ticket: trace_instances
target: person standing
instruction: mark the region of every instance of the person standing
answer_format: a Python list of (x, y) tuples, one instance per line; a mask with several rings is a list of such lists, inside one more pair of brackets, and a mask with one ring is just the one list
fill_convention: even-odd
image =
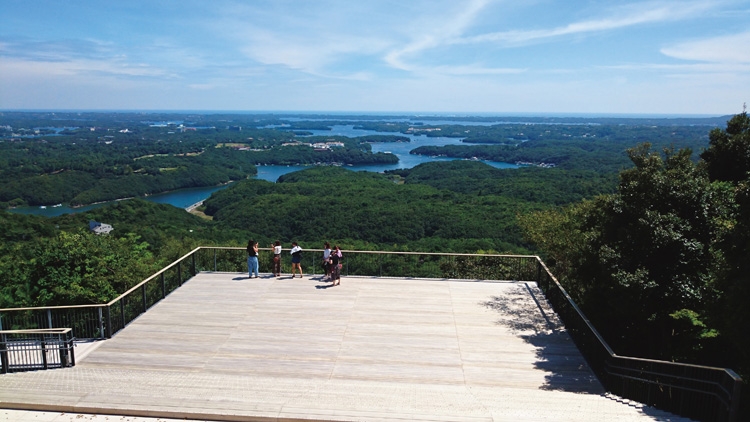
[(331, 271), (330, 257), (331, 253), (331, 248), (329, 242), (325, 242), (324, 245), (323, 257), (323, 261), (324, 273), (323, 280), (328, 277), (330, 277)]
[(295, 269), (299, 269), (300, 278), (303, 278), (301, 263), (302, 255), (302, 249), (296, 242), (292, 242), (292, 248), (290, 252), (292, 257), (292, 278), (296, 277), (295, 276)]
[(248, 268), (249, 278), (259, 278), (258, 269), (258, 242), (253, 240), (249, 240), (247, 247), (248, 257)]
[(334, 248), (330, 255), (331, 271), (331, 278), (332, 286), (340, 285), (341, 279), (341, 272), (342, 262), (341, 264), (342, 254), (340, 249), (338, 246), (334, 246)]
[(277, 240), (273, 245), (273, 270), (274, 276), (279, 277), (281, 276), (281, 253), (282, 251), (281, 242)]

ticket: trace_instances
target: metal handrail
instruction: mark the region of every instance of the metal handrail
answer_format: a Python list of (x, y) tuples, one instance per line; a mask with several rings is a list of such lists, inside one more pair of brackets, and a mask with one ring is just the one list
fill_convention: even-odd
[(169, 264), (157, 272), (131, 288), (116, 298), (112, 300), (103, 306), (111, 306), (117, 302), (131, 293), (137, 290), (147, 283), (154, 279), (165, 272), (177, 265), (183, 260), (188, 257), (200, 250), (203, 247), (198, 247), (190, 252), (184, 255), (180, 258)]
[[(742, 379), (731, 369), (616, 355), (611, 348), (545, 264), (539, 259), (540, 266), (551, 283), (545, 283), (540, 275), (538, 283), (547, 298), (566, 326), (567, 330), (606, 390), (617, 395), (681, 415), (702, 420), (735, 422), (739, 420)], [(702, 371), (701, 377), (680, 376), (666, 371), (667, 368), (694, 373)], [(586, 342), (579, 328), (592, 335), (596, 340), (595, 345), (590, 346), (590, 342)], [(706, 388), (696, 388), (686, 384), (702, 384)], [(565, 300), (555, 300), (554, 290)], [(573, 315), (563, 310), (566, 306), (574, 311)], [(663, 367), (665, 370), (648, 369), (652, 367)], [(596, 345), (600, 347), (600, 351), (595, 350)]]
[(49, 329), (0, 330), (0, 374), (15, 372), (69, 367), (75, 365), (74, 339), (71, 328), (53, 328)]
[(72, 333), (72, 328), (48, 328), (46, 329), (33, 329), (11, 330), (0, 330), (0, 335), (6, 334), (65, 334)]
[[(203, 250), (214, 251), (214, 263), (213, 270), (217, 272), (216, 251), (224, 251), (245, 252), (245, 247), (197, 247), (108, 302), (99, 304), (60, 306), (47, 306), (0, 309), (0, 330), (6, 328), (2, 316), (12, 313), (28, 313), (29, 321), (15, 323), (38, 328), (59, 326), (63, 322), (70, 324), (88, 318), (85, 329), (77, 328), (77, 338), (109, 338), (122, 328), (132, 319), (124, 315), (129, 312), (139, 314), (144, 312), (152, 305), (183, 283), (182, 264), (191, 259), (190, 273), (194, 275), (196, 271), (196, 256)], [(353, 256), (360, 255), (385, 256), (389, 255), (398, 256), (452, 258), (456, 259), (478, 257), (483, 259), (538, 260), (537, 256), (527, 255), (444, 253), (428, 253), (405, 251), (372, 251), (344, 250), (344, 275), (349, 275), (348, 269)], [(302, 252), (312, 252), (305, 255), (306, 269), (313, 274), (318, 270), (317, 259), (311, 255), (317, 253), (322, 255), (323, 249), (306, 249)], [(161, 297), (149, 299), (147, 289), (152, 289), (160, 278), (162, 285)], [(167, 288), (164, 284), (166, 274), (177, 271), (177, 286)], [(133, 306), (135, 296), (140, 293), (139, 301), (144, 304), (133, 310), (126, 309)], [(272, 248), (260, 248), (261, 251), (271, 252)], [(65, 317), (58, 321), (57, 315), (62, 315), (66, 313)], [(235, 259), (240, 264), (242, 259)], [(290, 249), (282, 249), (286, 252)]]
[[(741, 378), (731, 370), (711, 367), (622, 356), (616, 354), (540, 258), (533, 255), (443, 253), (429, 253), (405, 251), (369, 251), (343, 250), (345, 268), (359, 256), (390, 256), (437, 258), (429, 261), (431, 268), (442, 272), (443, 278), (476, 280), (476, 277), (466, 277), (470, 272), (460, 264), (441, 268), (449, 260), (487, 260), (478, 271), (492, 271), (503, 265), (510, 268), (503, 268), (506, 280), (536, 281), (566, 326), (567, 330), (605, 388), (618, 395), (686, 416), (707, 420), (738, 421)], [(95, 333), (101, 338), (109, 338), (188, 279), (182, 267), (186, 261), (190, 261), (190, 275), (207, 270), (219, 271), (218, 252), (229, 251), (232, 255), (228, 261), (233, 272), (245, 271), (245, 247), (197, 247), (139, 283), (106, 304), (0, 309), (0, 331), (3, 327), (3, 314), (11, 312), (46, 313), (46, 324), (50, 327), (56, 323), (52, 312), (74, 311), (74, 315), (67, 318), (74, 323), (83, 323), (75, 318), (94, 320), (84, 328)], [(700, 390), (701, 399), (706, 396), (716, 399), (706, 406), (715, 408), (713, 415), (699, 414), (685, 406), (685, 399), (677, 406), (673, 395), (683, 395)], [(315, 274), (318, 259), (310, 256), (316, 253), (323, 253), (323, 249), (305, 249), (305, 261)], [(672, 374), (667, 369), (672, 370), (706, 372), (703, 379)], [(206, 256), (197, 256), (204, 251), (213, 251), (213, 264), (206, 264)], [(708, 384), (711, 388), (697, 389), (678, 382)], [(75, 311), (95, 310), (97, 315), (79, 316)], [(382, 263), (365, 262), (371, 267), (376, 264), (382, 277)], [(663, 389), (668, 389), (668, 402), (664, 402)], [(716, 374), (720, 374), (718, 381), (710, 377)], [(262, 251), (272, 251), (272, 248), (258, 248)], [(420, 258), (415, 265), (425, 264)], [(656, 393), (648, 389), (655, 385)], [(38, 317), (36, 324), (43, 325)], [(342, 275), (352, 275), (345, 270)], [(168, 287), (168, 275), (172, 279)], [(401, 274), (407, 278), (413, 275)], [(694, 400), (688, 397), (688, 404)]]

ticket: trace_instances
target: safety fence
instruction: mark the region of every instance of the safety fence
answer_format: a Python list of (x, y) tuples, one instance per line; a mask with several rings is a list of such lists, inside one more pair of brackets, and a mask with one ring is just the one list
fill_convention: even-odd
[(0, 373), (4, 373), (67, 367), (75, 365), (74, 346), (74, 339), (70, 328), (57, 329), (13, 330), (0, 330)]
[[(367, 251), (343, 251), (341, 276), (363, 276), (476, 280), (536, 281), (548, 300), (565, 324), (566, 329), (605, 388), (616, 395), (698, 420), (713, 421), (739, 421), (741, 378), (729, 369), (717, 368), (621, 356), (617, 356), (538, 256)], [(199, 272), (247, 272), (247, 254), (244, 248), (230, 247), (198, 247), (108, 303), (99, 305), (0, 309), (0, 329), (71, 328), (78, 339), (109, 338)], [(323, 274), (321, 249), (303, 251), (301, 266), (306, 275)], [(262, 248), (259, 254), (260, 272), (271, 272), (273, 255), (270, 248)], [(282, 272), (291, 272), (291, 256), (286, 249), (282, 254)]]
[(683, 416), (702, 421), (739, 421), (742, 379), (730, 369), (703, 366), (622, 356), (616, 355), (604, 339), (541, 260), (538, 284), (564, 324), (568, 332), (607, 391), (619, 396)]
[[(0, 309), (0, 329), (72, 328), (77, 339), (108, 339), (200, 271), (225, 272), (247, 272), (247, 254), (244, 248), (232, 247), (199, 247), (175, 261), (106, 304)], [(425, 253), (412, 252), (343, 251), (341, 276), (368, 276), (391, 277), (502, 280), (518, 280), (533, 281), (537, 279), (538, 258), (534, 256)], [(303, 251), (301, 266), (306, 275), (323, 274), (321, 249)], [(259, 257), (262, 272), (271, 272), (273, 255), (270, 248), (262, 248)], [(286, 249), (282, 255), (282, 272), (291, 272), (291, 256)]]

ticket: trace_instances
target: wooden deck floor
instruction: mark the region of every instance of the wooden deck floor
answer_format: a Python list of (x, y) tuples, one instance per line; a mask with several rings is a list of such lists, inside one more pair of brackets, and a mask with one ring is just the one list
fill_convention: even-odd
[(248, 279), (246, 274), (201, 273), (112, 338), (102, 342), (73, 368), (0, 376), (0, 407), (22, 409), (212, 420), (545, 420), (679, 420), (671, 415), (607, 397), (534, 283), (362, 278), (345, 278), (340, 286), (332, 287), (316, 278), (274, 278)]

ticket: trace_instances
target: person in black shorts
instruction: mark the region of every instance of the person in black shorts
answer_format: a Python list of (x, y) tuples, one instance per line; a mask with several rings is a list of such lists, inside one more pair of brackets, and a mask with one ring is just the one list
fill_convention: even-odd
[(296, 242), (292, 242), (292, 248), (290, 252), (292, 256), (292, 278), (296, 277), (295, 276), (295, 269), (299, 269), (300, 278), (303, 278), (302, 268), (301, 267), (302, 249)]
[(281, 242), (277, 240), (272, 246), (273, 250), (273, 270), (274, 276), (279, 277), (281, 276), (281, 250), (282, 252)]

